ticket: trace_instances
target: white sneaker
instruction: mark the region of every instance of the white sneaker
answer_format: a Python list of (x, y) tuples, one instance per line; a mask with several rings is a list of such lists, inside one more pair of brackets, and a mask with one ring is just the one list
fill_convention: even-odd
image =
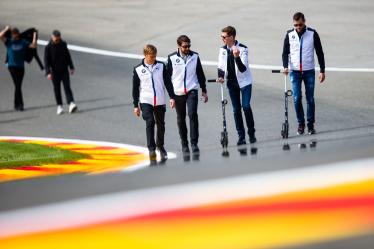
[(78, 109), (76, 104), (73, 102), (71, 102), (69, 106), (69, 113), (73, 113), (77, 111), (77, 109)]
[(58, 105), (57, 108), (57, 115), (59, 115), (63, 114), (64, 111), (62, 106), (60, 105)]

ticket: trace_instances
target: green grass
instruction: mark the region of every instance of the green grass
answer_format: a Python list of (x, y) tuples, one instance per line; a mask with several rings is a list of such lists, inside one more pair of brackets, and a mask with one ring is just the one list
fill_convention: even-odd
[(43, 145), (33, 144), (29, 144), (14, 142), (6, 142), (0, 141), (0, 168), (12, 168), (22, 166), (33, 166), (49, 164), (63, 163), (75, 161), (81, 159), (89, 157), (83, 154), (63, 149)]

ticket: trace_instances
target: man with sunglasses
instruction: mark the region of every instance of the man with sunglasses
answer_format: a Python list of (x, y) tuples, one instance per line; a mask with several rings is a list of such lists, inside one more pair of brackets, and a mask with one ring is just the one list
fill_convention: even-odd
[(218, 68), (218, 82), (222, 84), (226, 78), (227, 82), (227, 86), (232, 104), (234, 115), (235, 124), (239, 139), (238, 140), (237, 145), (241, 145), (246, 144), (245, 135), (245, 130), (242, 115), (242, 108), (243, 110), (248, 130), (249, 140), (251, 144), (256, 142), (254, 120), (250, 103), (252, 88), (252, 78), (248, 63), (248, 48), (244, 45), (240, 43), (235, 39), (236, 35), (235, 27), (229, 26), (221, 30), (221, 36), (224, 46), (219, 49)]
[(315, 120), (315, 103), (314, 98), (315, 76), (314, 49), (316, 52), (320, 68), (320, 73), (318, 77), (321, 84), (325, 79), (325, 64), (324, 55), (320, 39), (318, 34), (314, 29), (310, 28), (305, 25), (305, 18), (303, 13), (297, 11), (293, 17), (294, 29), (288, 31), (284, 40), (283, 52), (282, 56), (284, 72), (287, 76), (289, 72), (288, 66), (290, 66), (290, 78), (293, 92), (295, 109), (298, 122), (298, 127), (297, 134), (300, 135), (304, 134), (305, 128), (305, 123), (304, 110), (302, 104), (302, 95), (301, 86), (303, 80), (304, 82), (307, 107), (307, 122), (308, 134), (311, 135), (316, 133), (314, 126)]
[(205, 104), (208, 100), (207, 90), (205, 81), (206, 80), (199, 56), (197, 53), (190, 50), (191, 44), (189, 37), (185, 35), (181, 35), (177, 39), (178, 50), (168, 56), (167, 68), (172, 80), (175, 96), (175, 106), (177, 114), (177, 123), (182, 146), (182, 152), (186, 154), (190, 153), (188, 144), (186, 120), (186, 107), (187, 107), (190, 124), (190, 135), (191, 149), (194, 154), (199, 152), (198, 142), (199, 134), (198, 114), (197, 112), (198, 102), (198, 89), (202, 88), (202, 98)]

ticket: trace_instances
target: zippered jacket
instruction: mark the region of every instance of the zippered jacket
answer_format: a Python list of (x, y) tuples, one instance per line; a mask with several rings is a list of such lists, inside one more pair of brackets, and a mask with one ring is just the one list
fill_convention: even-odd
[(171, 100), (174, 99), (175, 94), (174, 93), (172, 84), (164, 62), (156, 61), (152, 68), (148, 68), (143, 59), (141, 63), (134, 67), (133, 74), (133, 90), (132, 94), (134, 107), (138, 107), (140, 103), (146, 103), (152, 105), (152, 106), (165, 105), (166, 102), (165, 97), (165, 87)]
[(179, 96), (187, 94), (190, 90), (197, 90), (201, 88), (203, 92), (207, 93), (206, 86), (206, 79), (204, 73), (198, 53), (191, 51), (187, 57), (186, 63), (180, 55), (179, 50), (168, 56), (168, 60), (167, 67), (174, 89), (174, 93)]
[(300, 71), (315, 70), (314, 52), (315, 49), (320, 67), (320, 70), (323, 74), (325, 71), (325, 64), (324, 55), (319, 35), (313, 28), (306, 27), (299, 35), (295, 29), (288, 30), (286, 36), (284, 40), (283, 53), (282, 52), (283, 67), (286, 68), (290, 67), (291, 70), (296, 71)]
[[(235, 63), (235, 72), (240, 89), (241, 88), (242, 88), (253, 83), (252, 77), (251, 73), (249, 69), (248, 54), (248, 49), (245, 45), (241, 44), (237, 41), (236, 41), (235, 45), (238, 49), (240, 53), (239, 56), (240, 60), (245, 67), (240, 67), (239, 69), (237, 63)], [(227, 62), (228, 52), (226, 44), (225, 46), (221, 47), (219, 51), (218, 62), (218, 76), (221, 77), (225, 78), (227, 75)]]

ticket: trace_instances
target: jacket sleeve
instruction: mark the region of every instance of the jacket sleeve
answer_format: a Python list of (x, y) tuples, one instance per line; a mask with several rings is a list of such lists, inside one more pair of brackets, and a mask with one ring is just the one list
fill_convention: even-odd
[(174, 99), (175, 97), (175, 95), (172, 82), (171, 83), (171, 78), (167, 70), (165, 65), (164, 64), (163, 71), (163, 76), (164, 84), (170, 98), (170, 99)]
[(222, 49), (219, 50), (218, 61), (218, 65), (217, 72), (218, 78), (225, 78), (225, 64), (224, 59), (222, 53)]
[(51, 73), (50, 51), (50, 47), (48, 45), (45, 47), (44, 58), (44, 63), (46, 74), (47, 75)]
[(67, 43), (66, 45), (66, 51), (67, 61), (70, 69), (74, 69), (73, 61), (72, 60), (71, 55), (67, 46)]
[(168, 56), (167, 63), (166, 68), (167, 66), (167, 70), (170, 76), (171, 77), (173, 73), (173, 66), (171, 61), (170, 56)]
[(133, 74), (133, 86), (132, 93), (134, 109), (135, 108), (139, 106), (140, 84), (140, 80), (136, 71), (134, 67)]
[(284, 40), (283, 49), (282, 58), (283, 68), (288, 68), (289, 60), (290, 49), (289, 38), (288, 33), (287, 33), (285, 38)]
[(325, 63), (324, 54), (320, 38), (317, 32), (315, 30), (314, 35), (314, 44), (318, 60), (320, 67), (320, 72), (323, 73), (325, 72)]
[(199, 56), (197, 59), (197, 65), (196, 70), (197, 76), (200, 86), (200, 87), (202, 90), (202, 92), (207, 93), (206, 84), (206, 79), (201, 62)]
[(245, 65), (248, 65), (248, 48), (245, 48), (241, 54), (241, 56), (236, 58), (235, 57), (235, 62), (237, 66), (239, 71), (242, 73), (246, 71), (247, 70), (247, 66)]

